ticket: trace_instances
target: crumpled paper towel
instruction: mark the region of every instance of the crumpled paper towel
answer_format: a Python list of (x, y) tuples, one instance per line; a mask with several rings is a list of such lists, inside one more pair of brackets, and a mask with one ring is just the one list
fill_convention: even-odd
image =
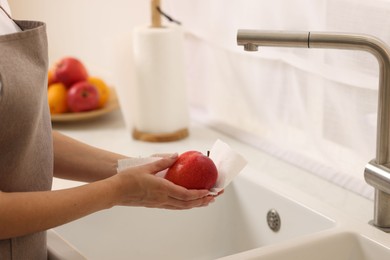
[(231, 149), (229, 145), (218, 139), (214, 144), (210, 151), (209, 157), (213, 160), (218, 170), (218, 178), (216, 184), (210, 191), (211, 195), (215, 195), (222, 190), (228, 186), (231, 182), (243, 169), (246, 166), (247, 162), (243, 157), (232, 149)]
[[(242, 156), (230, 148), (229, 145), (218, 139), (211, 148), (209, 157), (212, 159), (217, 168), (218, 172), (218, 177), (217, 181), (215, 185), (210, 191), (210, 195), (217, 195), (221, 191), (227, 187), (231, 182), (243, 169), (246, 166), (247, 162)], [(129, 158), (118, 160), (118, 166), (117, 171), (120, 172), (130, 167), (134, 167), (146, 164), (151, 163), (160, 159), (162, 157), (142, 157), (138, 158)], [(164, 177), (167, 170), (157, 173), (156, 176)]]

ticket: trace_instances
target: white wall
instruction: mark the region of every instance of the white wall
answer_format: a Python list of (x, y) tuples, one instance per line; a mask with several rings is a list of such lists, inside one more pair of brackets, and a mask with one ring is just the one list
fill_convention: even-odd
[(64, 56), (69, 55), (78, 57), (85, 62), (91, 73), (97, 74), (109, 81), (112, 81), (115, 74), (112, 69), (113, 65), (113, 50), (115, 43), (119, 36), (132, 30), (133, 26), (147, 24), (149, 21), (149, 1), (131, 0), (117, 0), (113, 1), (101, 0), (68, 0), (64, 1), (56, 0), (9, 0), (14, 19), (31, 19), (43, 21), (47, 23), (47, 28), (49, 44), (49, 58), (51, 63)]

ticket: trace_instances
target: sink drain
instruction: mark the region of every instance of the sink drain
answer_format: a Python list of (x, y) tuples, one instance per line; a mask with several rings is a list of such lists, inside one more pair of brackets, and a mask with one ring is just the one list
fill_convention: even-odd
[(279, 214), (275, 209), (272, 209), (268, 211), (267, 216), (267, 222), (269, 227), (272, 231), (277, 232), (280, 230), (281, 222), (281, 220)]

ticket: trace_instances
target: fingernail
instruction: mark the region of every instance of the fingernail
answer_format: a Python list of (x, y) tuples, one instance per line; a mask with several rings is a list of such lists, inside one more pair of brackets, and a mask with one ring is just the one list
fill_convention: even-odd
[(175, 154), (170, 155), (170, 158), (174, 159), (178, 157), (178, 153), (173, 153)]

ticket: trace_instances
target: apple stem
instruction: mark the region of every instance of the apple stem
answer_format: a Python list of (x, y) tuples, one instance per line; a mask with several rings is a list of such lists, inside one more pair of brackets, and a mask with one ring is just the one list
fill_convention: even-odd
[(210, 155), (210, 151), (208, 149), (207, 153), (207, 157), (211, 156)]

